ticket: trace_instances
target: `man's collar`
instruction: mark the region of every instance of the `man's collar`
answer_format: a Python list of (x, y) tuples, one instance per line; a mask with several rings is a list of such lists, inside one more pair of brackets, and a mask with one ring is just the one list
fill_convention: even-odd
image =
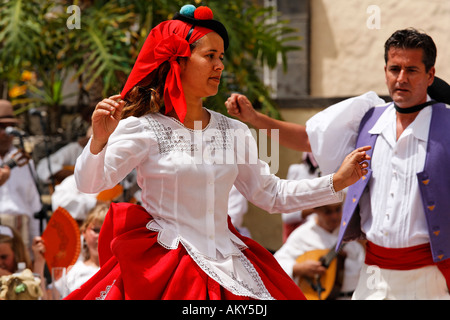
[[(419, 112), (416, 118), (405, 130), (411, 130), (412, 134), (418, 139), (425, 141), (427, 141), (428, 137), (429, 130), (429, 126), (423, 124), (430, 120), (431, 116), (432, 108), (426, 108)], [(395, 121), (393, 116), (396, 115), (393, 103), (391, 103), (388, 107), (383, 113), (372, 128), (369, 131), (370, 134), (381, 134), (391, 122), (391, 121)], [(427, 99), (430, 99), (429, 95)]]

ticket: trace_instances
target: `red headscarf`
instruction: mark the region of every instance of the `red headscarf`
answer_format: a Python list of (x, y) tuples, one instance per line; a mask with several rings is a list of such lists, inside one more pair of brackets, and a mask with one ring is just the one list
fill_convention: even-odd
[[(174, 108), (180, 121), (183, 122), (186, 114), (186, 103), (180, 77), (180, 67), (176, 59), (179, 57), (191, 57), (190, 45), (207, 34), (214, 31), (208, 28), (196, 25), (194, 29), (191, 24), (178, 20), (170, 20), (161, 23), (152, 29), (143, 46), (121, 94), (123, 100), (129, 91), (153, 71), (157, 69), (163, 62), (170, 61), (170, 70), (167, 76), (165, 85), (164, 94), (165, 110), (166, 114)], [(189, 38), (188, 33), (192, 33)]]

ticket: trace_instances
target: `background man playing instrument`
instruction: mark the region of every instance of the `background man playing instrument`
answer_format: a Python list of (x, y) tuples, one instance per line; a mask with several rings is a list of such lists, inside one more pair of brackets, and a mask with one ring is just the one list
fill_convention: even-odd
[[(330, 251), (334, 252), (336, 243), (338, 238), (339, 227), (342, 214), (342, 203), (334, 204), (315, 208), (314, 213), (308, 216), (306, 222), (294, 230), (289, 236), (281, 248), (275, 253), (275, 257), (285, 271), (298, 283), (307, 279), (315, 280), (318, 275), (325, 279), (325, 276), (337, 277), (340, 282), (340, 287), (332, 299), (349, 299), (356, 287), (364, 257), (364, 250), (362, 245), (358, 242), (354, 242), (350, 243), (343, 248), (340, 254), (339, 261), (344, 261), (343, 266), (337, 266), (325, 268), (319, 258)], [(302, 286), (302, 290), (308, 299), (316, 299), (319, 297), (315, 291)], [(330, 298), (331, 296), (326, 297), (325, 294), (320, 299)], [(340, 279), (338, 273), (343, 274)], [(335, 285), (334, 280), (330, 285)]]

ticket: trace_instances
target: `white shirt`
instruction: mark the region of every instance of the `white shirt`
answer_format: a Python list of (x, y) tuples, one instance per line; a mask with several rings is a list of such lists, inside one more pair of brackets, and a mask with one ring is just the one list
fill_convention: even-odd
[(417, 178), (417, 173), (423, 171), (426, 155), (427, 144), (432, 111), (431, 107), (424, 108), (396, 141), (396, 112), (393, 106), (389, 106), (369, 132), (373, 134), (379, 134), (372, 158), (372, 177), (369, 182), (370, 196), (367, 190), (362, 196), (361, 206), (362, 228), (369, 240), (381, 246), (393, 248), (409, 247), (429, 242), (428, 230)]
[[(177, 248), (180, 242), (205, 272), (235, 294), (252, 296), (261, 299), (268, 298), (268, 292), (259, 292), (261, 284), (250, 275), (255, 272), (241, 252), (246, 245), (227, 229), (228, 195), (233, 184), (251, 202), (269, 212), (287, 212), (342, 201), (342, 192), (336, 193), (332, 186), (332, 175), (308, 181), (284, 181), (270, 173), (269, 165), (257, 159), (257, 145), (248, 127), (244, 124), (209, 110), (212, 120), (204, 130), (190, 130), (174, 119), (160, 114), (151, 114), (140, 118), (130, 117), (120, 122), (114, 133), (110, 136), (107, 146), (97, 155), (90, 154), (90, 141), (76, 163), (75, 175), (80, 192), (93, 193), (115, 186), (136, 166), (138, 183), (142, 191), (142, 204), (153, 217), (147, 228), (159, 232), (158, 242), (168, 249)], [(245, 287), (241, 285), (240, 281), (250, 285)]]
[(55, 186), (55, 189), (51, 196), (52, 204), (52, 210), (55, 211), (59, 207), (66, 209), (74, 219), (82, 221), (86, 219), (89, 212), (96, 206), (97, 202), (97, 194), (88, 194), (80, 192), (77, 187), (74, 175), (70, 175), (64, 179), (61, 183)]
[[(44, 158), (40, 160), (36, 168), (39, 179), (44, 182), (48, 182), (51, 176), (62, 170), (64, 166), (73, 165), (75, 164), (76, 160), (81, 153), (84, 148), (77, 142), (71, 142), (58, 150), (47, 158)], [(50, 174), (49, 165), (49, 160), (50, 158), (50, 168), (52, 171)]]
[[(301, 163), (297, 164), (293, 164), (289, 166), (287, 175), (286, 179), (290, 180), (313, 179), (319, 176), (317, 173), (310, 173), (309, 166), (305, 163)], [(302, 222), (304, 219), (302, 216), (302, 210), (290, 213), (282, 213), (282, 221), (287, 224), (293, 224)]]
[[(428, 232), (417, 180), (416, 174), (423, 170), (425, 160), (427, 143), (432, 110), (429, 106), (422, 110), (414, 121), (405, 130), (397, 141), (396, 138), (396, 113), (394, 107), (390, 105), (369, 132), (375, 134), (379, 134), (373, 152), (371, 164), (373, 171), (369, 186), (363, 194), (360, 203), (361, 226), (368, 240), (383, 247), (398, 248), (414, 246), (428, 242)], [(361, 96), (343, 101), (316, 115), (307, 122), (307, 129), (314, 155), (323, 171), (332, 169), (342, 159), (353, 150), (358, 132), (358, 127), (363, 115), (372, 107), (380, 103), (379, 98), (370, 92)], [(322, 142), (331, 139), (336, 142), (336, 147), (332, 148), (329, 142)]]
[[(28, 164), (21, 167), (17, 166), (11, 169), (10, 177), (0, 188), (0, 213), (14, 215), (27, 215), (30, 219), (30, 239), (40, 234), (39, 225), (39, 220), (34, 218), (34, 214), (40, 211), (42, 207), (39, 193), (35, 183), (33, 173), (35, 175), (33, 161), (30, 161)], [(0, 165), (7, 162), (19, 150), (13, 146), (3, 159), (0, 160)]]
[(229, 195), (228, 210), (228, 214), (230, 217), (233, 224), (236, 228), (241, 228), (243, 223), (244, 216), (248, 210), (248, 203), (246, 198), (238, 191), (234, 185), (233, 185), (230, 191)]
[(78, 260), (70, 269), (67, 273), (66, 277), (68, 292), (69, 293), (77, 289), (93, 276), (101, 268), (87, 265), (82, 261)]
[[(297, 258), (310, 251), (317, 250), (321, 250), (334, 248), (338, 238), (338, 228), (331, 233), (319, 226), (316, 221), (317, 217), (315, 213), (307, 217), (306, 222), (294, 230), (280, 249), (274, 255), (274, 256), (288, 275), (295, 280), (293, 276), (293, 268)], [(359, 275), (364, 259), (364, 248), (357, 242), (352, 242), (347, 244), (342, 250), (346, 253), (346, 258), (344, 262), (344, 274), (341, 292), (350, 292), (355, 290), (358, 281)]]
[(74, 265), (70, 266), (70, 268), (67, 272), (67, 274), (64, 273), (62, 277), (57, 280), (52, 284), (58, 291), (63, 299), (72, 292), (77, 289), (98, 272), (99, 267), (90, 266), (85, 264), (82, 260), (78, 260)]

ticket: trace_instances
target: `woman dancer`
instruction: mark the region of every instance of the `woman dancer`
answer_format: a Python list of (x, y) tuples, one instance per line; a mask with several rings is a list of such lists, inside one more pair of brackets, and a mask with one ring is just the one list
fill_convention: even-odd
[(342, 200), (341, 190), (355, 182), (365, 173), (366, 147), (352, 152), (335, 174), (312, 180), (284, 181), (271, 174), (267, 164), (257, 159), (256, 143), (246, 125), (204, 108), (202, 104), (203, 98), (217, 93), (224, 65), (222, 61), (228, 44), (227, 31), (221, 23), (214, 20), (210, 8), (187, 5), (171, 20), (163, 22), (151, 31), (139, 55), (122, 93), (104, 100), (97, 105), (92, 117), (93, 135), (76, 164), (75, 174), (79, 189), (87, 193), (93, 193), (112, 187), (123, 179), (135, 167), (142, 192), (142, 207), (125, 203), (112, 204), (99, 237), (100, 271), (79, 289), (70, 295), (70, 299), (305, 299), (297, 286), (281, 268), (271, 254), (254, 241), (240, 235), (233, 227), (227, 214), (228, 195), (233, 184), (250, 201), (269, 212), (287, 212)]

